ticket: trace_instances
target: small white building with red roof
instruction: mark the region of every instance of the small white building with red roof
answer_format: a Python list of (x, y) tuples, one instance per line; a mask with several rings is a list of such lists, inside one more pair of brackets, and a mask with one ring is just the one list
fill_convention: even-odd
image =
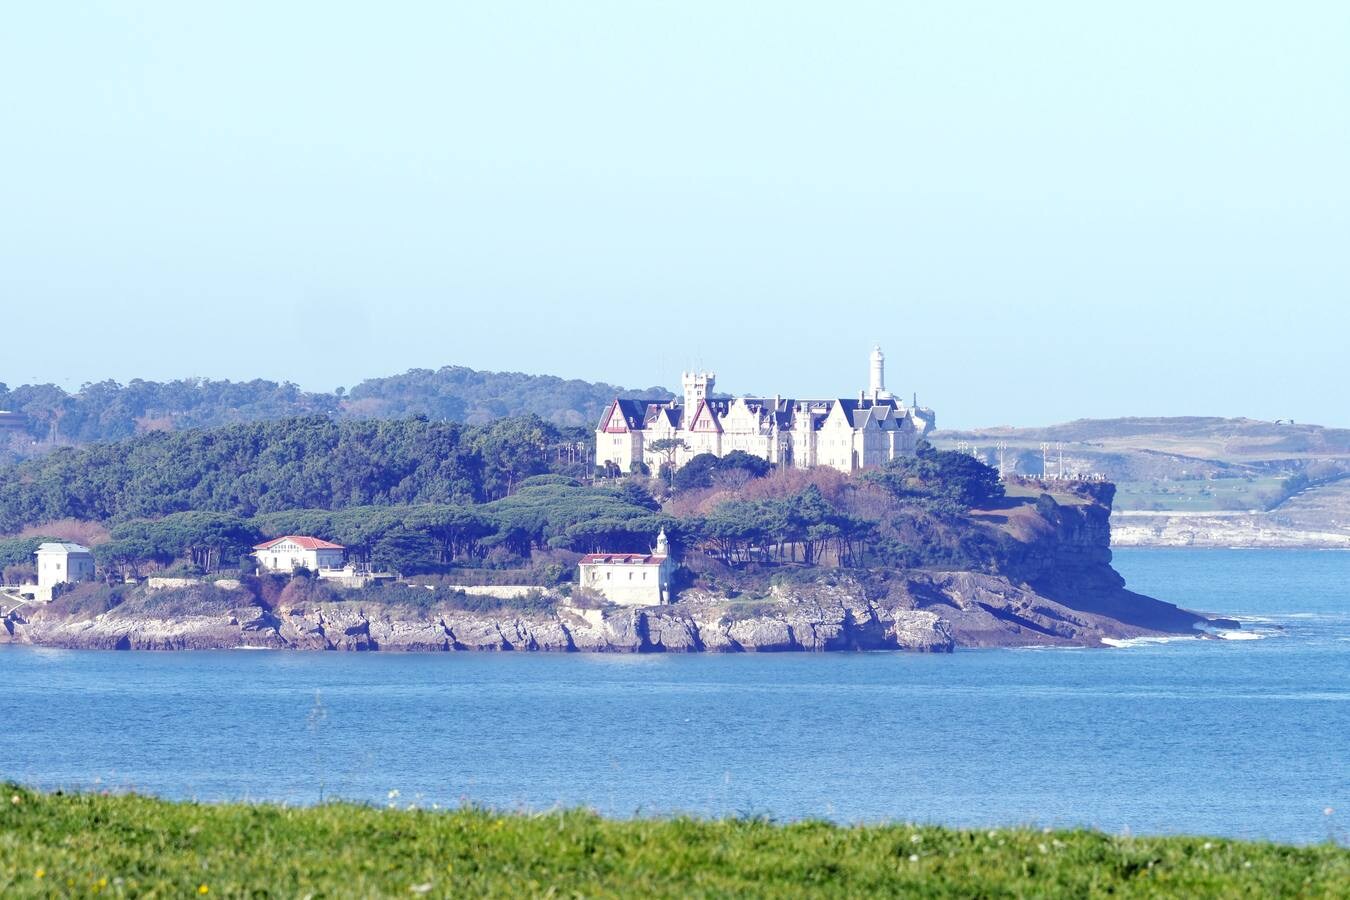
[(670, 584), (673, 568), (666, 535), (663, 529), (658, 536), (656, 548), (651, 554), (629, 553), (589, 553), (578, 562), (580, 587), (596, 592), (612, 603), (625, 606), (646, 606), (666, 604), (673, 601)]
[(343, 569), (346, 549), (341, 545), (310, 536), (285, 535), (265, 542), (255, 546), (253, 554), (261, 571), (291, 572), (299, 568), (305, 568), (315, 572)]

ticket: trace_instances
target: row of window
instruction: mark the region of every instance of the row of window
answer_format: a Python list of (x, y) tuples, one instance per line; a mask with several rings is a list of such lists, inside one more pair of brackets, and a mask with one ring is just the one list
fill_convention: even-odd
[[(82, 561), (76, 560), (71, 566), (72, 570), (93, 569), (93, 563), (89, 561)], [(60, 561), (53, 561), (49, 564), (47, 561), (43, 561), (42, 566), (44, 570), (50, 568), (59, 571), (63, 568)]]
[[(591, 575), (591, 579), (593, 582), (599, 580), (599, 572), (592, 571)], [(605, 572), (605, 580), (612, 580), (612, 572)], [(647, 580), (648, 575), (648, 571), (641, 572), (642, 580)], [(630, 571), (628, 573), (628, 580), (633, 581), (635, 573)]]

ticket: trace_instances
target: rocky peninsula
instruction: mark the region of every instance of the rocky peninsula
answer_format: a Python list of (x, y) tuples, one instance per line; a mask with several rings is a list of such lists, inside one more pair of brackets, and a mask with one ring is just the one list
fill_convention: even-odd
[(1006, 551), (989, 571), (837, 569), (801, 570), (768, 574), (758, 589), (721, 591), (689, 586), (673, 604), (636, 608), (587, 603), (565, 587), (493, 604), (474, 603), (472, 595), (426, 587), (425, 596), (408, 588), (395, 600), (368, 595), (336, 599), (299, 577), (272, 596), (246, 578), (163, 587), (137, 586), (114, 603), (95, 590), (76, 591), (50, 604), (9, 609), (0, 628), (0, 643), (84, 649), (221, 649), (616, 652), (620, 653), (873, 650), (948, 652), (958, 648), (1052, 645), (1092, 647), (1113, 640), (1172, 634), (1196, 634), (1201, 626), (1237, 627), (1130, 591), (1110, 564), (1110, 485), (1081, 485), (1068, 494), (1018, 497), (972, 515), (973, 526), (1004, 535)]

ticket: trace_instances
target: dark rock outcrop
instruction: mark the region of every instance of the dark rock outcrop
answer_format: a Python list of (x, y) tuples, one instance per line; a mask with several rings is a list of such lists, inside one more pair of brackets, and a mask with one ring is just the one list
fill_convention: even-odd
[(1089, 622), (1112, 621), (1140, 633), (1191, 633), (1196, 625), (1209, 621), (1205, 617), (1170, 604), (1126, 590), (1124, 578), (1112, 568), (1110, 515), (1115, 486), (1109, 483), (1082, 483), (1074, 485), (1075, 504), (1060, 504), (1046, 494), (1036, 506), (1041, 533), (1010, 545), (1010, 552), (1000, 568), (1010, 580)]

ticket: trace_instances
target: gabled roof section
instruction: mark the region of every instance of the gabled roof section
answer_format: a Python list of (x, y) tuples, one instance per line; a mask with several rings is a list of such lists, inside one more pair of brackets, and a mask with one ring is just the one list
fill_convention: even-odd
[(610, 433), (621, 433), (641, 429), (646, 415), (647, 401), (641, 400), (616, 398), (610, 405), (602, 417), (598, 430)]
[(254, 546), (254, 550), (267, 550), (282, 542), (289, 541), (294, 543), (305, 550), (335, 549), (340, 550), (346, 549), (341, 545), (310, 536), (285, 535)]
[(673, 407), (669, 404), (655, 403), (649, 403), (644, 419), (644, 428), (653, 428), (678, 430), (682, 417), (682, 410), (678, 407)]
[(842, 424), (851, 428), (855, 427), (854, 414), (858, 405), (857, 401), (842, 399), (830, 400), (828, 411), (824, 417), (821, 425), (833, 422)]
[(91, 550), (85, 546), (72, 542), (45, 542), (40, 544), (36, 552), (43, 553), (90, 554)]
[(720, 423), (718, 414), (715, 408), (715, 404), (729, 405), (729, 401), (713, 401), (703, 400), (691, 418), (687, 431), (698, 433), (721, 433), (723, 429)]

